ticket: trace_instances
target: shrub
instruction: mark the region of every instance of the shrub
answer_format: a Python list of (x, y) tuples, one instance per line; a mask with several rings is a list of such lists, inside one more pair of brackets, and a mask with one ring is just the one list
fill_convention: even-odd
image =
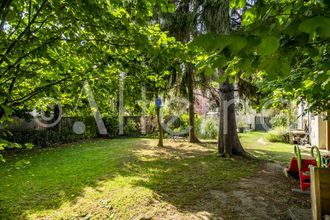
[(108, 116), (103, 116), (102, 118), (104, 122), (106, 128), (110, 137), (114, 137), (118, 135), (119, 127), (118, 125), (119, 123), (118, 115), (106, 115)]
[(283, 127), (278, 127), (274, 129), (269, 131), (266, 136), (267, 139), (271, 142), (280, 142), (289, 143), (289, 132)]
[(140, 134), (139, 125), (134, 119), (130, 118), (128, 118), (125, 124), (124, 129), (124, 134), (128, 136), (132, 136)]
[(216, 122), (214, 120), (216, 119), (206, 119), (204, 122), (204, 127), (202, 120), (198, 120), (197, 119), (198, 123), (196, 123), (197, 127), (197, 133), (201, 138), (206, 139), (216, 139), (218, 135), (218, 127)]
[(186, 129), (189, 125), (189, 114), (182, 114), (180, 117), (180, 129), (182, 130)]
[(287, 127), (288, 125), (288, 119), (287, 115), (283, 114), (278, 114), (271, 118), (270, 122), (273, 128), (280, 127)]

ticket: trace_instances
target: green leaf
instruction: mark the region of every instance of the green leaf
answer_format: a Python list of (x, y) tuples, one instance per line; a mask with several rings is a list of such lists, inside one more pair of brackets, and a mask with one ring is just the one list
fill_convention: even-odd
[(278, 49), (280, 45), (279, 43), (279, 39), (277, 37), (273, 36), (265, 36), (267, 37), (263, 37), (261, 42), (257, 49), (258, 53), (262, 55), (266, 55), (266, 56), (274, 54)]
[(243, 15), (243, 19), (242, 24), (244, 26), (252, 24), (255, 21), (256, 17), (255, 9), (254, 7), (250, 9), (249, 9), (246, 11), (245, 12)]
[(213, 75), (214, 73), (214, 69), (210, 68), (212, 67), (208, 65), (207, 67), (206, 65), (205, 71), (205, 75), (209, 77)]
[(246, 4), (246, 0), (230, 0), (230, 8), (234, 9), (239, 8), (239, 9), (244, 8)]
[(311, 18), (304, 21), (298, 26), (299, 31), (310, 34), (311, 36), (317, 29), (318, 34), (319, 34), (324, 37), (330, 37), (330, 28), (329, 30), (330, 24), (330, 18), (329, 18), (322, 16), (318, 16)]
[(164, 13), (168, 12), (168, 9), (166, 5), (164, 4), (159, 5), (161, 6), (161, 11)]
[(314, 83), (312, 80), (308, 79), (303, 82), (305, 88), (307, 89), (312, 87)]
[(235, 53), (240, 51), (246, 47), (247, 43), (247, 42), (246, 38), (238, 36), (232, 36), (230, 39), (230, 43), (229, 47), (231, 51)]
[(174, 4), (170, 4), (166, 5), (168, 6), (168, 12), (170, 13), (174, 13), (176, 8), (176, 5)]
[(2, 154), (0, 154), (0, 160), (1, 162), (5, 162), (5, 160)]
[(330, 18), (325, 18), (324, 16), (321, 23), (320, 23), (318, 28), (317, 31), (318, 34), (323, 37), (328, 37), (326, 38), (330, 37)]
[(196, 47), (196, 46), (204, 49), (207, 51), (221, 50), (230, 44), (229, 38), (226, 36), (220, 36), (212, 33), (208, 33), (195, 38), (190, 44), (191, 47)]
[(31, 149), (35, 146), (31, 143), (28, 143), (24, 144), (27, 149)]
[(222, 68), (227, 62), (227, 61), (224, 55), (220, 55), (216, 57), (212, 63), (212, 68)]
[(308, 19), (304, 21), (299, 25), (298, 30), (302, 32), (310, 34), (314, 32), (317, 27), (318, 23), (317, 25), (317, 17), (313, 17), (315, 18)]

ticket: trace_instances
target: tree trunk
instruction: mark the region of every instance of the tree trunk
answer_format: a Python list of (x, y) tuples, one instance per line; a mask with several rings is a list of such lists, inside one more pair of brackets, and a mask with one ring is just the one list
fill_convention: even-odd
[[(175, 37), (179, 41), (183, 43), (188, 43), (196, 30), (195, 24), (193, 20), (187, 19), (191, 17), (193, 12), (191, 11), (192, 1), (179, 1), (174, 1), (176, 5), (176, 9), (174, 13), (168, 17), (171, 24), (168, 28), (170, 35)], [(189, 123), (190, 127), (189, 132), (189, 143), (196, 143), (200, 142), (197, 137), (196, 133), (195, 124), (195, 111), (194, 106), (195, 102), (194, 93), (194, 81), (195, 67), (189, 62), (184, 64), (186, 68), (182, 71), (187, 74), (187, 84), (184, 85), (188, 92), (188, 100), (190, 104), (189, 107)]]
[(218, 139), (218, 152), (222, 157), (224, 154), (224, 133), (223, 124), (224, 120), (223, 103), (224, 97), (222, 92), (221, 89), (221, 85), (223, 84), (219, 84), (219, 107), (218, 105), (219, 111), (219, 122)]
[(193, 67), (189, 65), (188, 70), (188, 90), (189, 108), (189, 123), (190, 127), (189, 132), (189, 142), (192, 143), (198, 143), (200, 142), (197, 137), (195, 127), (195, 110), (194, 106), (195, 102), (194, 91), (194, 71)]
[(160, 107), (156, 107), (157, 120), (159, 132), (159, 138), (158, 147), (163, 147), (163, 129), (161, 124), (160, 113)]
[(243, 148), (240, 142), (237, 131), (236, 119), (235, 108), (234, 85), (227, 82), (226, 82), (221, 85), (221, 89), (220, 89), (223, 94), (223, 101), (222, 105), (223, 109), (223, 118), (224, 116), (223, 125), (223, 140), (224, 146), (223, 150), (226, 157), (230, 157), (233, 155), (246, 156), (246, 153)]
[[(218, 151), (221, 156), (232, 156), (232, 154), (238, 155), (245, 156), (246, 154), (239, 140), (237, 132), (235, 109), (234, 98), (234, 86), (227, 81), (224, 83), (220, 84), (219, 99), (220, 99), (219, 108), (219, 124), (218, 147)], [(230, 33), (231, 28), (230, 7), (229, 8), (230, 2), (229, 0), (225, 0), (221, 1), (203, 1), (202, 10), (202, 14), (201, 16), (204, 22), (207, 32), (211, 33), (215, 33), (219, 35), (226, 35)], [(222, 75), (224, 70), (219, 71), (219, 77)]]
[(5, 114), (5, 111), (3, 107), (2, 108), (0, 104), (0, 123), (1, 121), (1, 120)]

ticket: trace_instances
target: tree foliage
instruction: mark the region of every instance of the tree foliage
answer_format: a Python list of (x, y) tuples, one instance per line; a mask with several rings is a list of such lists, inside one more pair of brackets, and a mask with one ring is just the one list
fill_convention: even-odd
[[(158, 25), (153, 23), (153, 12), (155, 8), (171, 11), (173, 10), (166, 0), (157, 2), (152, 0), (140, 1), (80, 1), (16, 0), (18, 1), (6, 0), (0, 2), (0, 123), (11, 119), (13, 115), (21, 116), (32, 110), (37, 100), (45, 96), (54, 98), (60, 101), (64, 109), (65, 114), (71, 114), (76, 104), (81, 105), (87, 104), (82, 95), (82, 102), (76, 102), (85, 81), (89, 82), (96, 98), (96, 101), (104, 111), (110, 110), (109, 99), (117, 99), (119, 72), (126, 72), (125, 86), (129, 92), (126, 101), (134, 106), (139, 98), (142, 84), (152, 89), (162, 89), (166, 87), (165, 79), (175, 70), (180, 58), (185, 52), (185, 48), (173, 38), (168, 37), (167, 33), (161, 31)], [(10, 146), (4, 139), (0, 146)]]
[[(191, 45), (193, 47), (197, 46), (207, 51), (207, 56), (203, 58), (199, 64), (201, 68), (218, 68), (231, 66), (224, 77), (218, 80), (223, 80), (228, 76), (232, 81), (238, 76), (246, 81), (251, 82), (259, 88), (259, 93), (262, 97), (298, 99), (304, 99), (309, 103), (310, 111), (321, 112), (329, 109), (330, 95), (328, 91), (330, 87), (329, 56), (329, 1), (294, 1), (284, 0), (278, 1), (268, 0), (266, 1), (258, 1), (242, 11), (242, 26), (227, 36), (221, 36), (214, 34), (207, 34), (195, 40)], [(231, 7), (236, 8), (245, 5), (240, 1), (231, 1)]]

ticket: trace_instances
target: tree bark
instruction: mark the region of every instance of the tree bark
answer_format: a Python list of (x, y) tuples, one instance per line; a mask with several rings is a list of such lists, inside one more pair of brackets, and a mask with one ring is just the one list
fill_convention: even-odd
[(220, 156), (223, 156), (224, 154), (224, 133), (223, 124), (224, 120), (223, 103), (224, 105), (223, 101), (224, 99), (223, 94), (221, 90), (221, 85), (223, 84), (219, 84), (219, 118), (219, 123), (218, 140), (218, 152)]
[(226, 82), (221, 85), (221, 91), (224, 95), (222, 96), (224, 97), (222, 105), (223, 109), (223, 119), (224, 117), (223, 126), (223, 133), (224, 151), (224, 155), (227, 157), (231, 157), (232, 155), (247, 156), (247, 155), (242, 146), (239, 139), (237, 131), (236, 119), (235, 108), (234, 85), (227, 82)]
[(194, 71), (193, 67), (189, 65), (188, 72), (188, 99), (190, 104), (189, 107), (189, 123), (190, 127), (189, 132), (189, 142), (192, 143), (198, 143), (200, 142), (197, 137), (195, 127), (195, 110), (194, 106), (195, 102), (194, 91)]
[(159, 132), (159, 136), (158, 147), (162, 147), (164, 146), (163, 143), (163, 131), (161, 123), (160, 114), (160, 107), (156, 107), (157, 120)]
[[(218, 151), (221, 156), (232, 156), (233, 154), (238, 155), (245, 156), (246, 154), (239, 140), (237, 132), (235, 109), (234, 96), (234, 88), (233, 84), (229, 84), (228, 80), (224, 83), (220, 84), (219, 93), (220, 104), (219, 105), (219, 124), (218, 147)], [(202, 20), (204, 21), (207, 31), (211, 33), (215, 33), (219, 35), (226, 35), (230, 33), (231, 28), (230, 7), (230, 0), (224, 0), (222, 1), (204, 1), (202, 7)], [(222, 75), (224, 70), (219, 70), (219, 77)]]

